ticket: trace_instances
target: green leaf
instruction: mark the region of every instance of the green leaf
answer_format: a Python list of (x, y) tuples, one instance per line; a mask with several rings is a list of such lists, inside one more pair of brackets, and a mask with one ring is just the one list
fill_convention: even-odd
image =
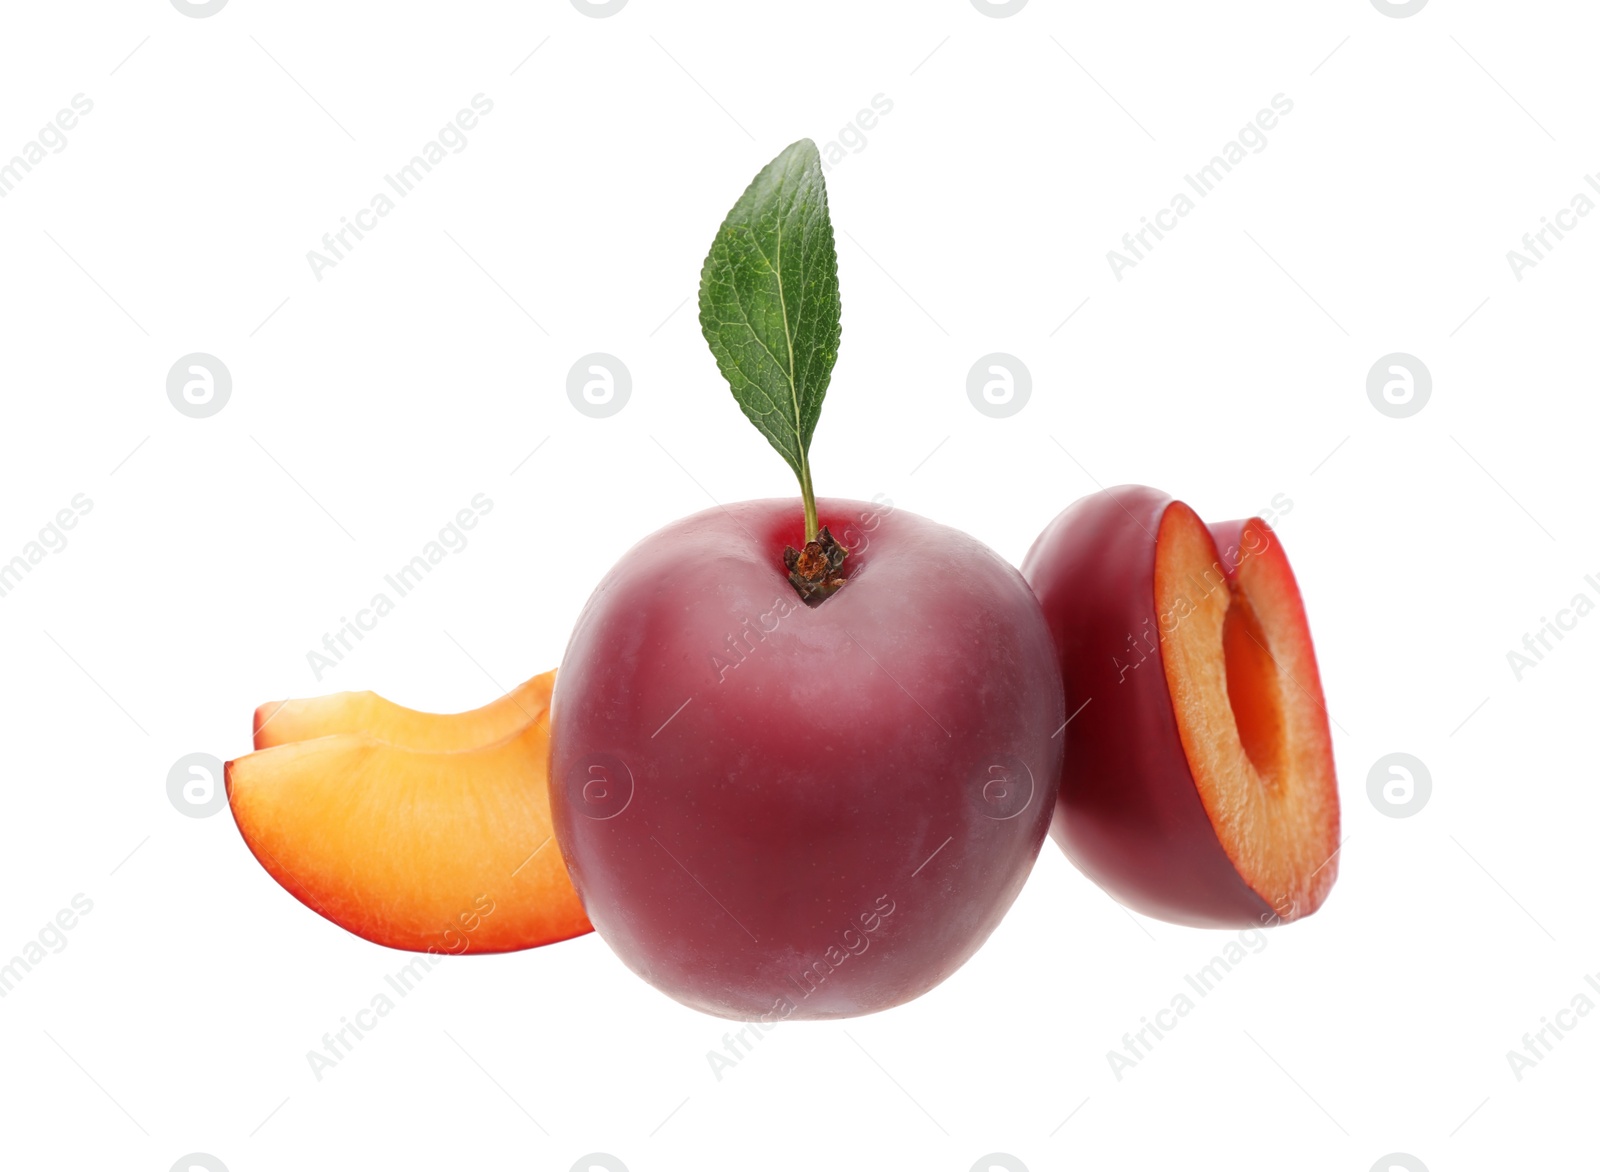
[(759, 173), (725, 218), (703, 266), (699, 298), (701, 329), (740, 408), (798, 475), (806, 505), (807, 540), (816, 539), (815, 509), (809, 471), (809, 447), (838, 352), (840, 321), (837, 261), (819, 153), (811, 139), (793, 143)]

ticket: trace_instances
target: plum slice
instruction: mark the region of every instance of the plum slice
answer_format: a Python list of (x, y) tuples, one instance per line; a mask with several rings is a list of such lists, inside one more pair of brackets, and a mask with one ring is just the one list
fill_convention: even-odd
[(309, 908), (358, 936), (394, 948), (440, 953), (497, 952), (531, 948), (591, 931), (553, 836), (547, 786), (548, 709), (540, 702), (534, 719), (495, 743), (456, 751), (418, 750), (383, 741), (367, 733), (339, 733), (264, 749), (227, 763), (227, 795), (237, 826), (253, 854), (277, 882)]

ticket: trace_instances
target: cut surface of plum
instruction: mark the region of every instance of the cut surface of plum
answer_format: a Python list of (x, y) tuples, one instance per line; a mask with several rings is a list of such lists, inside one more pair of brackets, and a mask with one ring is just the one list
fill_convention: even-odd
[(254, 718), (254, 748), (260, 749), (341, 733), (356, 733), (405, 748), (442, 751), (465, 749), (493, 743), (516, 731), (547, 710), (555, 675), (552, 671), (531, 679), (489, 704), (462, 713), (438, 714), (406, 708), (370, 691), (346, 692), (311, 698), (270, 702), (257, 707)]
[[(1158, 614), (1176, 614), (1187, 600), (1194, 605), (1161, 642), (1164, 672), (1186, 757), (1198, 793), (1222, 847), (1245, 882), (1286, 921), (1316, 910), (1336, 878), (1339, 821), (1331, 738), (1310, 635), (1296, 582), (1275, 533), (1259, 519), (1206, 527), (1188, 506), (1174, 501), (1163, 516), (1157, 544), (1155, 587)], [(1223, 555), (1228, 548), (1239, 550), (1231, 565)]]

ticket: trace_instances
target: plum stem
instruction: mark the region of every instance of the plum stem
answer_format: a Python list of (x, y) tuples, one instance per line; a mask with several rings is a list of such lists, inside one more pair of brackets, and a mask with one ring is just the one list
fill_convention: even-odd
[(816, 542), (819, 538), (818, 518), (807, 453), (802, 446), (800, 454), (799, 476), (804, 512), (805, 536), (806, 543)]
[(788, 546), (784, 552), (784, 562), (790, 583), (808, 606), (817, 606), (843, 585), (845, 580), (839, 572), (847, 555), (847, 549), (837, 541), (826, 526), (821, 526), (816, 538), (807, 541), (801, 551)]

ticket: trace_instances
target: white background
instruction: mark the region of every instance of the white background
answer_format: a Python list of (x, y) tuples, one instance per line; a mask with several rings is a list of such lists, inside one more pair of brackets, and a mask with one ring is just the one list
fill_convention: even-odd
[[(79, 492), (94, 508), (0, 605), (5, 773), (0, 831), (0, 960), (20, 949), (79, 892), (94, 908), (0, 1004), (0, 1165), (167, 1170), (185, 1152), (209, 1152), (233, 1171), (476, 1166), (565, 1170), (585, 1152), (610, 1152), (630, 1170), (902, 1168), (962, 1172), (993, 1151), (1031, 1168), (1367, 1169), (1393, 1151), (1437, 1170), (1578, 1165), (1600, 1057), (1600, 1016), (1587, 1019), (1518, 1082), (1505, 1057), (1600, 972), (1593, 903), (1595, 616), (1518, 682), (1505, 655), (1600, 573), (1593, 528), (1595, 216), (1517, 281), (1504, 254), (1580, 191), (1596, 157), (1592, 5), (1442, 1), (1393, 20), (1364, 0), (1144, 5), (1034, 2), (999, 20), (960, 0), (913, 3), (633, 3), (602, 20), (559, 0), (446, 5), (235, 1), (206, 20), (142, 2), (7, 5), (0, 29), (0, 159), (20, 149), (80, 92), (95, 108), (0, 204), (0, 560), (10, 559)], [(727, 1029), (639, 983), (594, 936), (531, 953), (447, 962), (319, 1083), (305, 1059), (407, 959), (346, 934), (298, 905), (253, 862), (228, 817), (184, 818), (167, 799), (167, 769), (185, 753), (244, 754), (253, 706), (270, 698), (370, 687), (414, 707), (465, 709), (558, 662), (574, 617), (597, 579), (639, 536), (715, 501), (794, 493), (788, 470), (738, 413), (699, 334), (692, 294), (716, 224), (754, 172), (793, 138), (831, 139), (880, 92), (894, 109), (828, 177), (844, 307), (843, 347), (812, 453), (819, 492), (898, 505), (969, 531), (1015, 562), (1056, 511), (1104, 484), (1152, 482), (1218, 520), (1293, 500), (1278, 526), (1306, 595), (1333, 718), (1347, 841), (1338, 886), (1320, 914), (1276, 933), (1120, 1082), (1105, 1057), (1231, 938), (1125, 914), (1047, 843), (1026, 891), (983, 951), (945, 984), (913, 1004), (856, 1022), (783, 1025), (718, 1082), (705, 1059)], [(495, 504), (470, 541), (320, 682), (305, 655), (478, 492)], [(468, 142), (319, 282), (305, 256), (480, 92), (495, 102)], [(1222, 185), (1119, 282), (1105, 255), (1281, 92), (1295, 107)], [(1032, 400), (1009, 420), (981, 416), (964, 393), (968, 367), (991, 350), (1017, 355), (1033, 373)], [(566, 399), (567, 369), (589, 351), (614, 353), (633, 373), (632, 399), (611, 419), (585, 418)], [(167, 401), (168, 368), (194, 350), (225, 361), (235, 389), (219, 415), (192, 420)], [(1386, 418), (1366, 398), (1368, 368), (1394, 350), (1427, 363), (1434, 395), (1413, 418)], [(1417, 816), (1388, 818), (1367, 797), (1368, 768), (1396, 750), (1426, 762), (1434, 793)]]

